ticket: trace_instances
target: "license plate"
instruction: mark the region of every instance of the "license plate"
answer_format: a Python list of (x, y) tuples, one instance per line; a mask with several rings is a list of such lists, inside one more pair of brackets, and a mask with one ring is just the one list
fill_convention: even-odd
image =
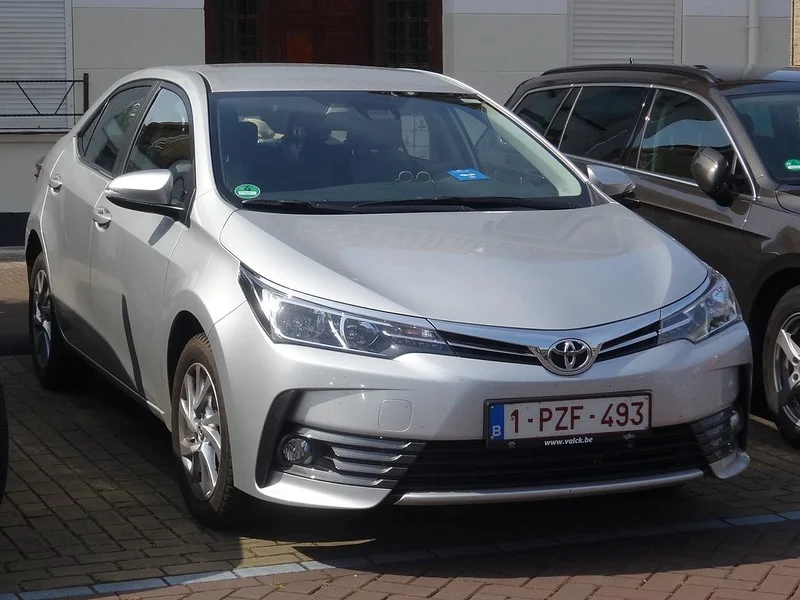
[(560, 440), (552, 445), (562, 445), (567, 442), (576, 444), (592, 442), (595, 436), (645, 431), (650, 428), (650, 396), (646, 394), (615, 397), (504, 403), (491, 403), (488, 408), (488, 442), (493, 443), (503, 442), (507, 443), (528, 440), (551, 440), (561, 438), (573, 438), (570, 440)]

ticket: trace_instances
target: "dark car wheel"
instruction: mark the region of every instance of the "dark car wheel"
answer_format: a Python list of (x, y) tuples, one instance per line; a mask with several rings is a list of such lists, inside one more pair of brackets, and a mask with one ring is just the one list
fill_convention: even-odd
[(53, 390), (65, 389), (74, 381), (79, 372), (83, 372), (84, 365), (70, 351), (63, 339), (58, 325), (46, 262), (43, 254), (39, 254), (33, 263), (29, 281), (29, 298), (28, 309), (29, 339), (34, 371), (43, 387)]
[(224, 527), (231, 524), (238, 504), (239, 494), (233, 485), (233, 473), (227, 424), (221, 387), (214, 358), (207, 337), (201, 334), (191, 339), (183, 350), (177, 365), (172, 392), (172, 431), (173, 449), (180, 465), (179, 483), (184, 500), (190, 512), (197, 521), (212, 527)]
[(800, 405), (797, 401), (800, 397), (800, 287), (795, 287), (785, 294), (776, 305), (767, 325), (763, 350), (762, 373), (767, 400), (770, 407), (777, 407), (776, 423), (781, 434), (788, 443), (796, 447), (800, 447)]

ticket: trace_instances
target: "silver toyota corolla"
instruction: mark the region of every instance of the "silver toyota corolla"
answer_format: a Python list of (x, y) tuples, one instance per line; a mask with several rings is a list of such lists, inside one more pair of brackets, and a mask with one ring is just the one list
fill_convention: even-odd
[(518, 501), (675, 486), (705, 475), (728, 478), (745, 470), (751, 363), (749, 336), (728, 283), (680, 245), (612, 200), (632, 191), (629, 178), (617, 171), (595, 167), (587, 179), (523, 122), (475, 90), (444, 76), (419, 71), (348, 67), (263, 65), (166, 68), (131, 73), (109, 89), (37, 167), (37, 183), (25, 241), (30, 280), (30, 331), (36, 373), (46, 388), (61, 388), (91, 364), (165, 421), (182, 468), (181, 487), (190, 511), (202, 522), (222, 526), (235, 512), (241, 494), (288, 505), (362, 510), (386, 502), (408, 505)]

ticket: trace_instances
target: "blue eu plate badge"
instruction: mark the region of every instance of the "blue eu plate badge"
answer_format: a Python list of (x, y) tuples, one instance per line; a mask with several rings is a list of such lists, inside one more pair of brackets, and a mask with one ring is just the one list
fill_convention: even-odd
[(488, 180), (489, 177), (482, 173), (476, 170), (472, 169), (459, 169), (457, 170), (449, 170), (448, 172), (451, 176), (460, 181), (471, 181)]

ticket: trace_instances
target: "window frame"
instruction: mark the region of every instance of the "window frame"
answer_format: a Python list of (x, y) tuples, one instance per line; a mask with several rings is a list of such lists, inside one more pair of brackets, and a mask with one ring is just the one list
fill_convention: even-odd
[[(699, 189), (699, 185), (693, 181), (641, 170), (629, 164), (629, 158), (639, 148), (645, 125), (649, 119), (656, 91), (660, 90), (676, 92), (690, 96), (703, 103), (720, 123), (734, 150), (736, 162), (744, 171), (750, 187), (750, 193), (740, 195), (749, 196), (751, 201), (755, 201), (757, 194), (757, 189), (750, 167), (744, 159), (744, 155), (719, 109), (711, 103), (708, 99), (693, 91), (669, 85), (631, 82), (573, 82), (567, 85), (572, 88), (578, 88), (578, 93), (572, 105), (573, 109), (579, 99), (582, 89), (586, 87), (606, 87), (610, 85), (622, 87), (637, 87), (648, 88), (651, 92), (635, 129), (635, 134), (626, 152), (628, 159), (625, 164), (617, 164), (565, 153), (560, 151), (561, 139), (556, 147), (558, 151), (570, 160), (577, 159), (633, 173), (691, 186)], [(566, 86), (562, 84), (546, 85), (528, 90), (511, 110), (521, 120), (516, 111), (521, 101), (527, 94), (554, 88), (562, 88)], [(564, 126), (565, 130), (572, 116), (572, 108)]]
[[(152, 100), (153, 90), (157, 88), (155, 79), (142, 79), (125, 83), (107, 94), (102, 103), (74, 136), (75, 152), (79, 163), (110, 180), (119, 172), (120, 158), (123, 155), (127, 156), (133, 131), (137, 131), (142, 119), (142, 114), (148, 110)], [(97, 127), (111, 100), (128, 89), (141, 88), (149, 88), (142, 101), (142, 109), (136, 117), (130, 129), (126, 134), (111, 171), (105, 169), (85, 158), (85, 150), (78, 139), (92, 126), (93, 130), (88, 139), (91, 140), (96, 131)]]
[(186, 111), (190, 129), (190, 150), (194, 167), (192, 171), (192, 193), (183, 206), (184, 214), (182, 222), (188, 226), (188, 216), (194, 203), (197, 187), (196, 164), (197, 156), (196, 152), (195, 135), (196, 128), (190, 100), (186, 91), (177, 84), (164, 80), (154, 80), (154, 83), (148, 95), (147, 101), (143, 105), (143, 109), (138, 116), (117, 159), (114, 168), (114, 174), (117, 175), (122, 173), (130, 158), (134, 145), (143, 127), (145, 116), (149, 113), (161, 90), (167, 90), (178, 96), (183, 103)]

